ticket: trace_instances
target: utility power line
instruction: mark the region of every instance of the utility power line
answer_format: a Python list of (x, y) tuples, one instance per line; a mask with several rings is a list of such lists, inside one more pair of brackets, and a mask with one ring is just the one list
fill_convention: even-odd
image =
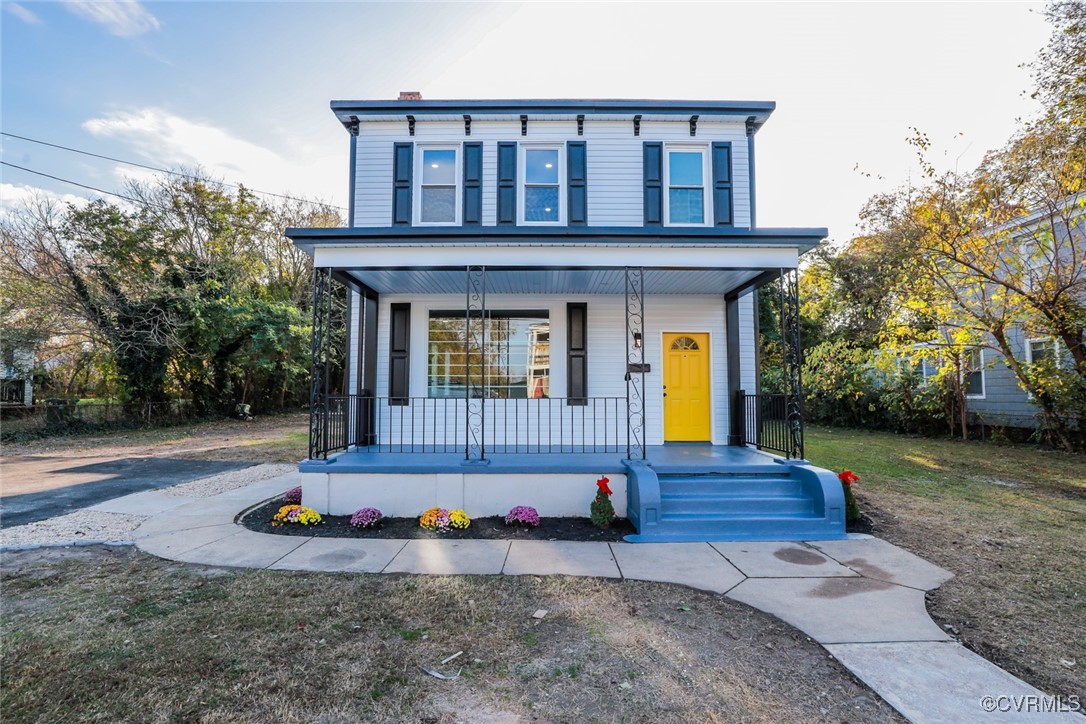
[[(5, 161), (0, 160), (0, 165), (9, 167), (88, 190), (122, 199), (138, 205), (152, 208), (167, 213), (171, 213), (175, 210), (163, 206), (115, 192), (106, 190), (32, 169)], [(267, 234), (269, 229), (262, 229), (240, 224), (233, 224), (235, 228), (249, 231), (255, 234)]]
[[(0, 135), (61, 150), (132, 166), (192, 180), (206, 180), (201, 177), (150, 165), (91, 152), (42, 140), (6, 132), (0, 131)], [(246, 187), (247, 190), (257, 193), (274, 197), (343, 210), (348, 210), (344, 207), (332, 204), (327, 204), (307, 199)], [(238, 185), (222, 181), (221, 184), (234, 188), (242, 188)]]

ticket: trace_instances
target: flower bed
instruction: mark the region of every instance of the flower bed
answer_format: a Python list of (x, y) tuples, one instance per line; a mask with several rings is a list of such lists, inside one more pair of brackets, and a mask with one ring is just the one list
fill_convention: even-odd
[(321, 525), (286, 525), (272, 526), (270, 521), (283, 504), (275, 499), (247, 513), (239, 522), (247, 528), (259, 532), (288, 535), (353, 538), (430, 539), (554, 540), (611, 542), (621, 540), (623, 536), (635, 533), (634, 527), (624, 519), (617, 519), (609, 529), (601, 529), (593, 525), (588, 517), (540, 517), (538, 527), (506, 525), (504, 516), (471, 518), (469, 527), (462, 529), (451, 527), (447, 532), (431, 532), (420, 527), (419, 518), (383, 518), (378, 527), (360, 528), (351, 526), (351, 516), (322, 516)]

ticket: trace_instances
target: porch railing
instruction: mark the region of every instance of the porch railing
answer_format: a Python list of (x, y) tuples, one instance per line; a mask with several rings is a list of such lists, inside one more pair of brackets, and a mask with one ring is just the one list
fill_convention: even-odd
[(482, 399), (482, 429), (469, 431), (466, 398), (393, 397), (391, 406), (388, 397), (349, 395), (333, 395), (321, 398), (314, 414), (321, 416), (320, 437), (315, 441), (310, 457), (327, 458), (328, 454), (353, 448), (368, 452), (425, 453), (467, 453), (469, 432), (474, 442), (480, 435), (485, 453), (513, 453), (524, 454), (625, 452), (627, 448), (627, 402), (625, 397), (600, 397), (578, 398), (573, 405), (566, 398)]
[(787, 394), (748, 394), (741, 390), (736, 393), (734, 413), (739, 421), (740, 444), (754, 445), (757, 449), (780, 453), (788, 458), (803, 458), (803, 426), (798, 404)]

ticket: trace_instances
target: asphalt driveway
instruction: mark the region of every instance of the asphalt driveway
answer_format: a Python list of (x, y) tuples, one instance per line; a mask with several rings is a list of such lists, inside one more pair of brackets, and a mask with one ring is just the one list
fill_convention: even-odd
[(0, 526), (8, 527), (26, 524), (61, 515), (128, 494), (166, 487), (217, 474), (249, 467), (254, 463), (229, 461), (208, 461), (163, 457), (133, 457), (28, 455), (15, 457), (4, 457), (0, 463)]

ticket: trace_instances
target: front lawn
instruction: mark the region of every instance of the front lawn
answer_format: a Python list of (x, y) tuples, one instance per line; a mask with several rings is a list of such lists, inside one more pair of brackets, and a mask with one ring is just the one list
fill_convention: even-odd
[[(0, 685), (0, 707), (4, 721), (188, 721), (469, 722), (484, 721), (655, 722), (904, 721), (805, 635), (773, 618), (725, 598), (672, 585), (564, 577), (431, 577), (216, 569), (164, 561), (133, 550), (96, 548), (33, 551), (4, 555)], [(423, 671), (424, 667), (459, 679), (442, 681)]]
[(929, 439), (856, 430), (808, 428), (807, 456), (814, 464), (835, 470), (852, 469), (862, 480), (855, 488), (862, 508), (874, 521), (874, 533), (954, 572), (957, 577), (929, 596), (929, 610), (969, 647), (1050, 694), (1086, 697), (1086, 457), (1032, 447)]

